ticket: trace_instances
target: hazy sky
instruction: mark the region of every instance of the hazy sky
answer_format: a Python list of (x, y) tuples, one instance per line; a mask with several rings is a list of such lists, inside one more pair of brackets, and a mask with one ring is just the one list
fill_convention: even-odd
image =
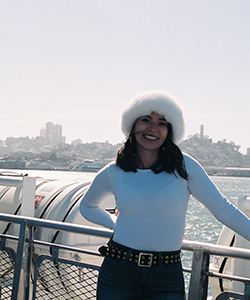
[(1, 126), (0, 139), (4, 140), (10, 136), (39, 136), (40, 130), (49, 121), (63, 126), (63, 133), (68, 143), (77, 138), (87, 142), (108, 140), (112, 143), (118, 143), (125, 140), (120, 130), (120, 117), (123, 104), (136, 94), (149, 90), (164, 90), (176, 97), (183, 107), (186, 124), (185, 138), (200, 131), (200, 124), (204, 124), (205, 133), (215, 141), (225, 139), (240, 145), (243, 153), (250, 147), (250, 0), (47, 0), (0, 0), (0, 120)]

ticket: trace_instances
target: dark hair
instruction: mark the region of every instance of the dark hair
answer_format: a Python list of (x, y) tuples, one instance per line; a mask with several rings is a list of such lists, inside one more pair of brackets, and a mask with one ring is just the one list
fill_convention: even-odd
[[(157, 163), (152, 166), (151, 169), (155, 174), (157, 174), (164, 171), (175, 174), (175, 171), (177, 171), (179, 175), (183, 178), (187, 180), (188, 176), (185, 165), (183, 156), (181, 151), (177, 145), (173, 141), (173, 136), (172, 125), (169, 123), (167, 123), (168, 127), (168, 133), (167, 137), (159, 151), (160, 159)], [(133, 172), (137, 172), (136, 161), (136, 142), (134, 134), (130, 134), (130, 136), (124, 144), (119, 148), (116, 159), (116, 165), (118, 166), (126, 172), (132, 171)]]

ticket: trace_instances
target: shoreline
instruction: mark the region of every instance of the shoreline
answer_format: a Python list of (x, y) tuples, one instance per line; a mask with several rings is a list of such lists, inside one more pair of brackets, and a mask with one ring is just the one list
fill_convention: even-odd
[[(250, 168), (227, 167), (225, 167), (203, 166), (205, 170), (209, 176), (234, 177), (250, 177)], [(68, 172), (72, 172), (81, 173), (79, 172), (85, 173), (83, 172), (92, 173), (96, 173), (102, 168), (93, 167), (95, 168), (87, 167), (80, 170), (73, 169), (53, 168), (2, 168), (0, 169), (0, 173), (2, 172), (6, 172), (6, 174), (9, 170), (13, 170), (32, 171), (49, 171)]]

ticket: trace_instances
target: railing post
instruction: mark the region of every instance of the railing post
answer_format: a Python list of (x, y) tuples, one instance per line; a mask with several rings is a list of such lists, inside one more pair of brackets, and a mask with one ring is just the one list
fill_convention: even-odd
[(209, 264), (209, 255), (205, 253), (203, 248), (199, 247), (195, 247), (193, 250), (192, 270), (191, 275), (189, 289), (188, 300), (206, 300), (207, 298), (208, 280), (208, 276), (204, 273), (208, 272)]
[(27, 222), (25, 221), (20, 224), (20, 230), (18, 242), (17, 252), (15, 265), (14, 274), (12, 293), (11, 300), (20, 300), (18, 299), (28, 300), (29, 298), (30, 279), (31, 259), (31, 244), (26, 242), (26, 239), (32, 239), (32, 228), (27, 226)]
[(21, 215), (25, 216), (34, 217), (35, 201), (35, 196), (36, 182), (36, 178), (34, 177), (24, 176), (26, 177), (23, 177), (22, 196), (22, 202), (21, 211)]

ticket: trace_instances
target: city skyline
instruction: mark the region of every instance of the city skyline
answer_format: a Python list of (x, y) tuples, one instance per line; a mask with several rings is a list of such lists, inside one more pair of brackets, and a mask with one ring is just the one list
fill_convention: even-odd
[[(40, 128), (40, 134), (34, 137), (31, 137), (26, 135), (18, 137), (13, 137), (16, 138), (23, 138), (27, 137), (30, 139), (38, 137), (42, 137), (46, 139), (48, 143), (51, 147), (58, 147), (60, 143), (61, 144), (71, 144), (78, 145), (76, 144), (97, 143), (110, 143), (110, 141), (109, 140), (101, 141), (96, 140), (94, 141), (83, 141), (79, 138), (73, 139), (75, 140), (67, 141), (67, 136), (63, 136), (63, 126), (59, 124), (54, 124), (53, 122), (49, 121), (47, 121), (44, 127)], [(196, 132), (181, 140), (180, 143), (197, 134), (199, 134), (200, 138), (202, 139), (207, 138), (211, 139), (213, 143), (219, 141), (214, 141), (213, 137), (209, 136), (205, 133), (205, 128), (204, 124), (200, 124), (199, 130)], [(249, 151), (250, 147), (247, 147), (246, 151), (244, 153), (242, 150), (241, 145), (239, 145), (232, 140), (228, 140), (222, 138), (220, 141), (226, 140), (226, 142), (230, 143), (231, 142), (235, 143), (238, 146), (240, 146), (240, 152), (244, 154), (249, 154)], [(122, 143), (122, 141), (117, 143), (112, 143), (111, 141), (111, 144), (116, 145)], [(4, 141), (8, 139), (9, 138), (14, 138), (12, 137), (7, 137)]]
[(0, 139), (12, 136), (37, 136), (47, 120), (63, 126), (65, 135), (70, 142), (78, 138), (88, 142), (109, 140), (112, 144), (121, 143), (125, 139), (120, 130), (120, 117), (124, 103), (136, 94), (149, 90), (163, 90), (174, 96), (182, 104), (186, 126), (184, 139), (199, 131), (200, 123), (205, 125), (205, 134), (217, 141), (225, 139), (241, 146), (241, 151), (245, 153), (250, 144), (248, 132), (250, 116), (250, 91), (248, 82), (250, 75), (250, 2), (246, 0), (213, 0), (209, 1), (191, 0), (139, 0), (135, 1), (129, 0), (83, 0), (35, 0), (0, 1), (0, 50), (1, 54), (0, 97), (2, 105), (0, 113), (1, 126)]

